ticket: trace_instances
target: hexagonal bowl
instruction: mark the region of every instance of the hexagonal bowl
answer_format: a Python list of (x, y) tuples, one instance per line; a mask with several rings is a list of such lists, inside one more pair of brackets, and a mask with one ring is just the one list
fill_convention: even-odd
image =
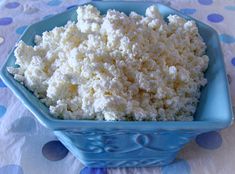
[[(104, 14), (109, 9), (115, 9), (129, 14), (132, 10), (143, 15), (147, 7), (151, 5), (156, 5), (165, 19), (170, 14), (176, 14), (185, 18), (196, 21), (199, 31), (207, 46), (207, 51), (206, 53), (209, 57), (209, 67), (205, 74), (208, 83), (201, 91), (201, 98), (194, 117), (194, 121), (186, 122), (181, 121), (155, 122), (133, 121), (99, 121), (77, 120), (59, 120), (52, 117), (47, 107), (43, 104), (28, 90), (14, 79), (12, 75), (7, 72), (6, 68), (9, 66), (15, 66), (15, 58), (12, 50), (1, 70), (1, 78), (5, 83), (42, 124), (52, 130), (61, 142), (84, 164), (91, 167), (132, 167), (153, 166), (166, 165), (173, 161), (180, 149), (197, 135), (207, 131), (218, 130), (228, 127), (232, 123), (233, 117), (230, 98), (229, 91), (222, 53), (217, 33), (214, 29), (173, 9), (163, 5), (151, 2), (123, 2), (119, 1), (105, 2), (97, 2), (90, 3), (98, 8)], [(76, 7), (62, 13), (36, 23), (28, 27), (20, 39), (30, 45), (34, 45), (34, 38), (36, 34), (41, 35), (44, 31), (53, 29), (56, 26), (60, 26), (65, 25), (68, 20), (76, 21)]]

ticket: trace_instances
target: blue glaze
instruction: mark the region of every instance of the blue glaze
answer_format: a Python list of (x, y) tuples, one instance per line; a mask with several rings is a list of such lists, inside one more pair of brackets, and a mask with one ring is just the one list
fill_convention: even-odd
[(43, 17), (43, 19), (45, 19), (49, 18), (53, 16), (53, 14), (49, 14)]
[(1, 79), (0, 77), (0, 88), (4, 88), (7, 87)]
[(228, 82), (230, 85), (232, 81), (231, 75), (230, 77), (230, 74), (227, 74)]
[(105, 168), (94, 168), (84, 167), (80, 172), (80, 174), (107, 174), (107, 169)]
[(16, 33), (20, 35), (23, 34), (23, 33), (27, 27), (27, 25), (23, 25), (25, 26), (18, 27), (16, 30)]
[(69, 9), (74, 8), (79, 6), (77, 5), (72, 5), (66, 8)]
[[(4, 82), (15, 94), (43, 125), (54, 131), (55, 134), (58, 138), (81, 162), (87, 166), (96, 168), (103, 167), (128, 167), (159, 166), (168, 164), (174, 160), (178, 152), (182, 147), (196, 136), (202, 133), (214, 130), (222, 129), (231, 125), (233, 116), (226, 73), (219, 38), (215, 30), (208, 26), (169, 7), (151, 2), (133, 2), (117, 1), (113, 2), (98, 1), (90, 3), (99, 9), (103, 15), (110, 8), (122, 11), (128, 15), (131, 11), (135, 11), (140, 14), (144, 15), (146, 8), (153, 4), (158, 5), (160, 13), (166, 18), (169, 14), (176, 14), (188, 19), (194, 20), (199, 28), (199, 32), (207, 46), (207, 54), (210, 58), (208, 70), (205, 75), (209, 83), (202, 89), (200, 101), (194, 116), (194, 121), (188, 122), (175, 122), (171, 121), (167, 122), (139, 122), (121, 121), (117, 122), (113, 121), (73, 120), (59, 120), (52, 117), (47, 107), (22, 85), (14, 80), (13, 76), (7, 72), (6, 67), (10, 66), (14, 66), (15, 62), (14, 52), (10, 53), (6, 62), (1, 70), (0, 74)], [(68, 20), (76, 21), (76, 8), (72, 8), (62, 13), (43, 20), (30, 26), (25, 32), (21, 38), (27, 44), (34, 45), (34, 36), (37, 34), (41, 35), (44, 31), (48, 31), (52, 29), (56, 26), (61, 26), (66, 24)]]

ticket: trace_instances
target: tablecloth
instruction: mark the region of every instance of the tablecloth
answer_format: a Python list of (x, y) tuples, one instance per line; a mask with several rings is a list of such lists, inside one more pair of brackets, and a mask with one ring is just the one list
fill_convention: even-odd
[[(82, 165), (56, 138), (51, 131), (42, 126), (5, 85), (0, 79), (0, 174), (49, 174), (53, 173), (60, 174), (80, 174), (96, 173), (104, 174), (108, 173), (113, 174), (148, 174), (152, 173), (161, 174), (230, 174), (235, 173), (235, 125), (220, 132), (211, 132), (200, 135), (183, 149), (174, 163), (168, 166), (147, 168), (95, 169), (88, 168)], [(179, 10), (184, 13), (204, 22), (216, 29), (219, 35), (224, 54), (224, 59), (226, 66), (230, 86), (233, 105), (235, 104), (235, 24), (234, 20), (235, 12), (235, 0), (230, 0), (157, 0)], [(69, 0), (65, 1), (61, 0), (8, 0), (0, 0), (0, 65), (4, 62), (10, 49), (14, 46), (16, 41), (28, 25), (35, 22), (70, 8), (75, 5), (87, 2), (86, 0)]]

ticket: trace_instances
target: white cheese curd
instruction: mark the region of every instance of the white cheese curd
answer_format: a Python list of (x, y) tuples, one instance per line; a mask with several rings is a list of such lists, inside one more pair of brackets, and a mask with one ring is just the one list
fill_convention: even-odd
[(207, 69), (209, 60), (205, 53), (206, 46), (199, 34), (198, 29), (194, 21), (188, 21), (176, 15), (169, 15), (168, 23), (164, 21), (156, 7), (152, 6), (147, 9), (145, 17), (133, 12), (128, 16), (120, 11), (108, 10), (106, 15), (102, 16), (98, 10), (91, 5), (85, 5), (77, 8), (77, 23), (69, 21), (65, 26), (57, 27), (50, 31), (46, 31), (40, 36), (35, 37), (35, 46), (28, 46), (22, 40), (18, 43), (15, 53), (17, 68), (9, 67), (8, 71), (19, 81), (35, 94), (39, 99), (49, 107), (51, 113), (56, 117), (66, 119), (133, 120), (192, 120), (200, 95), (200, 87), (207, 83), (203, 73)]

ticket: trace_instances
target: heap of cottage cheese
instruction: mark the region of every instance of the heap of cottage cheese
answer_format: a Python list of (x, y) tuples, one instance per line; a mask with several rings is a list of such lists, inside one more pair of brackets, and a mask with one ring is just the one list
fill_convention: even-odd
[(200, 87), (207, 83), (203, 73), (208, 67), (208, 58), (205, 54), (206, 46), (199, 34), (198, 29), (194, 21), (187, 21), (179, 16), (173, 15), (168, 16), (168, 23), (164, 21), (158, 10), (155, 6), (150, 6), (146, 11), (145, 17), (133, 12), (128, 16), (120, 11), (108, 10), (106, 15), (102, 16), (98, 10), (91, 5), (85, 5), (77, 8), (77, 23), (69, 21), (64, 27), (56, 27), (52, 30), (35, 37), (35, 47), (29, 46), (22, 41), (18, 43), (15, 53), (17, 68), (9, 67), (8, 71), (13, 74), (15, 79), (21, 82), (49, 107), (51, 113), (56, 117), (66, 119), (137, 120), (192, 120), (200, 95)]

